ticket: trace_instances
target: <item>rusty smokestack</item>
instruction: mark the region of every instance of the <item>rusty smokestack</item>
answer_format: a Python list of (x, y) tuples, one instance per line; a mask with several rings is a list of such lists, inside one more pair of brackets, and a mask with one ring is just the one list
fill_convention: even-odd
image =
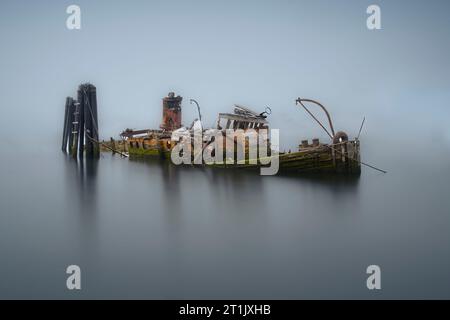
[(162, 123), (160, 127), (164, 130), (171, 131), (175, 130), (181, 127), (181, 108), (182, 96), (175, 96), (175, 92), (169, 92), (167, 97), (163, 97), (163, 112)]

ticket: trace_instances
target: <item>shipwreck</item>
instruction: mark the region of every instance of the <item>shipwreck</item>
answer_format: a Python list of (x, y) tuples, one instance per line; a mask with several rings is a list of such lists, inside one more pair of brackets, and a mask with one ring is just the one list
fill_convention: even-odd
[[(121, 134), (122, 142), (114, 142), (114, 149), (121, 145), (121, 150), (131, 157), (157, 157), (171, 161), (174, 150), (179, 144), (179, 136), (189, 137), (195, 142), (195, 132), (202, 131), (202, 138), (197, 153), (193, 142), (190, 146), (189, 160), (184, 163), (195, 166), (210, 166), (226, 168), (243, 168), (250, 169), (265, 166), (274, 156), (278, 157), (279, 171), (296, 173), (309, 172), (321, 172), (349, 174), (360, 174), (361, 170), (360, 151), (360, 143), (358, 138), (351, 140), (345, 132), (341, 131), (335, 133), (330, 115), (324, 106), (314, 100), (297, 98), (296, 103), (303, 106), (328, 134), (330, 138), (329, 143), (322, 143), (318, 139), (302, 140), (295, 152), (284, 152), (274, 151), (269, 135), (263, 136), (268, 150), (263, 159), (258, 155), (252, 157), (248, 143), (249, 132), (257, 136), (270, 129), (268, 118), (271, 113), (271, 108), (266, 108), (264, 112), (259, 113), (241, 105), (234, 105), (233, 113), (219, 113), (214, 128), (205, 128), (202, 124), (200, 108), (196, 100), (190, 100), (197, 105), (199, 117), (188, 127), (182, 126), (182, 102), (183, 98), (171, 92), (162, 99), (162, 122), (159, 129), (124, 130)], [(329, 130), (310, 112), (304, 103), (313, 103), (321, 107), (329, 121)], [(233, 151), (234, 159), (230, 159), (230, 154), (224, 152), (220, 154), (218, 162), (216, 152), (220, 149), (225, 150), (227, 145), (234, 145)], [(205, 152), (215, 158), (215, 162), (207, 161), (201, 157)], [(237, 158), (238, 150), (243, 150), (244, 160)], [(222, 142), (217, 145), (217, 133), (223, 137)], [(227, 134), (232, 130), (236, 134), (230, 138)], [(215, 133), (215, 139), (210, 139), (212, 129)], [(219, 147), (223, 142), (223, 148)]]
[[(62, 143), (61, 150), (76, 159), (99, 158), (101, 152), (111, 151), (127, 158), (157, 158), (177, 164), (201, 167), (207, 166), (231, 169), (255, 169), (266, 170), (276, 163), (277, 167), (275, 172), (296, 173), (331, 173), (357, 175), (361, 174), (361, 164), (386, 174), (385, 171), (361, 161), (359, 137), (364, 124), (363, 120), (357, 137), (352, 139), (343, 131), (335, 132), (330, 113), (320, 102), (310, 99), (296, 98), (295, 104), (302, 107), (327, 134), (330, 141), (324, 142), (316, 138), (301, 140), (296, 151), (280, 152), (277, 130), (270, 127), (269, 118), (273, 111), (267, 106), (263, 112), (257, 112), (243, 105), (235, 104), (230, 113), (219, 113), (213, 127), (204, 127), (200, 107), (196, 100), (191, 99), (189, 103), (197, 105), (198, 116), (190, 126), (182, 126), (182, 97), (172, 92), (162, 99), (162, 120), (159, 128), (138, 130), (126, 129), (121, 132), (119, 140), (99, 141), (96, 86), (86, 83), (79, 86), (76, 98), (66, 97)], [(313, 105), (324, 113), (328, 122), (325, 126), (307, 106)]]

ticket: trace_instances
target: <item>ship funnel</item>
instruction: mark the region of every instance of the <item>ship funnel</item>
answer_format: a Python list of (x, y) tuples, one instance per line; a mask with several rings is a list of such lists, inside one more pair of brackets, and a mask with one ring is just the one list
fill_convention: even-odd
[(182, 96), (175, 96), (175, 92), (169, 92), (167, 96), (163, 98), (163, 112), (162, 123), (160, 127), (164, 130), (171, 131), (178, 129), (182, 126), (181, 123), (181, 108)]

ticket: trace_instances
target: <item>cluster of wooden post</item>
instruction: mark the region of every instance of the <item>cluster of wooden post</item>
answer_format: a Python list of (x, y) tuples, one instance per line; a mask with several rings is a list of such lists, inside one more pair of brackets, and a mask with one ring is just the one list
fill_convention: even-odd
[(84, 150), (86, 153), (86, 157), (93, 158), (99, 158), (100, 153), (97, 108), (96, 87), (91, 84), (81, 84), (78, 89), (77, 100), (75, 100), (71, 97), (66, 97), (64, 124), (62, 142), (62, 151), (70, 153), (73, 157), (82, 159), (84, 155)]

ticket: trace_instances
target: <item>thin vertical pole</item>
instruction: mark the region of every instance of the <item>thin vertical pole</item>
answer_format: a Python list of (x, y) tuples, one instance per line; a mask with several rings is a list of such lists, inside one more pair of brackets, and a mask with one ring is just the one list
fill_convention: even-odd
[(71, 101), (70, 103), (71, 98), (69, 97), (66, 98), (64, 117), (64, 124), (63, 128), (62, 141), (61, 150), (64, 152), (68, 151), (67, 150), (67, 144), (68, 132), (70, 113), (70, 107)]
[(73, 104), (74, 106), (73, 120), (72, 125), (73, 123), (72, 130), (72, 134), (71, 153), (72, 157), (75, 159), (77, 158), (79, 131), (79, 125), (80, 107), (80, 103), (78, 102)]
[(68, 149), (69, 153), (72, 153), (72, 150), (74, 138), (74, 131), (75, 111), (75, 102), (72, 98), (72, 102), (69, 106), (68, 129), (67, 127), (68, 135)]
[[(94, 85), (90, 85), (90, 104), (92, 111), (92, 131), (93, 135), (92, 136), (95, 141), (99, 141), (98, 117), (97, 110), (97, 101), (96, 88)], [(100, 146), (96, 143), (92, 142), (93, 144), (93, 154), (94, 158), (99, 158), (100, 154)]]
[(92, 140), (93, 136), (92, 121), (93, 123), (91, 105), (90, 89), (90, 85), (86, 85), (83, 87), (84, 109), (84, 119), (85, 123), (86, 141), (86, 149), (85, 147), (86, 153), (86, 157), (88, 158), (92, 158), (93, 154), (93, 142)]
[(84, 96), (84, 85), (80, 85), (79, 87), (78, 94), (79, 111), (78, 118), (78, 150), (78, 156), (79, 158), (83, 158), (84, 150), (84, 137), (85, 121), (84, 112), (86, 100)]

